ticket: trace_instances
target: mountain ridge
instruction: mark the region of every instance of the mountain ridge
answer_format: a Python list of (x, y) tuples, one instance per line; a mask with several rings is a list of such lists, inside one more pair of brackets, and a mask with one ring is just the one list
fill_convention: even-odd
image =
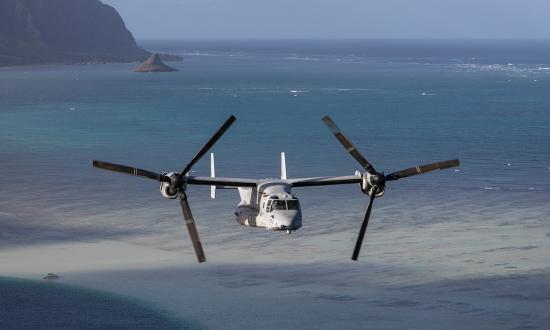
[[(0, 0), (0, 66), (55, 63), (112, 62), (127, 62), (142, 61), (152, 54), (139, 47), (116, 9), (97, 0)], [(168, 56), (163, 57), (171, 60), (182, 59), (176, 56)]]

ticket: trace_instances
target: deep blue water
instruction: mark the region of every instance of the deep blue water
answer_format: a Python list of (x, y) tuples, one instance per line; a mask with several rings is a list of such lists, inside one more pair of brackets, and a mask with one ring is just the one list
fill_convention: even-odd
[(0, 277), (0, 328), (5, 329), (75, 329), (79, 328), (94, 329), (105, 329), (109, 328), (128, 329), (200, 329), (201, 327), (190, 322), (177, 320), (145, 303), (121, 296), (68, 285)]
[[(449, 170), (394, 182), (380, 203), (389, 208), (434, 207), (429, 217), (437, 218), (437, 205), (452, 205), (454, 214), (467, 215), (470, 209), (490, 207), (502, 212), (524, 208), (546, 219), (550, 185), (550, 41), (277, 41), (143, 41), (144, 48), (183, 55), (184, 61), (170, 64), (182, 71), (168, 74), (139, 74), (131, 72), (135, 64), (33, 66), (0, 69), (0, 221), (5, 233), (32, 224), (45, 226), (55, 237), (55, 223), (70, 224), (69, 231), (81, 225), (87, 228), (83, 235), (112, 234), (109, 222), (125, 218), (118, 233), (161, 230), (153, 226), (178, 213), (177, 205), (170, 205), (168, 213), (162, 211), (169, 203), (160, 199), (156, 183), (92, 169), (91, 159), (112, 161), (158, 171), (180, 170), (230, 113), (239, 119), (215, 147), (218, 175), (262, 178), (279, 176), (279, 151), (286, 151), (290, 177), (352, 174), (358, 167), (319, 119), (328, 113), (377, 168), (388, 172), (429, 162), (460, 157), (460, 171)], [(307, 223), (308, 212), (316, 215), (338, 207), (350, 207), (360, 219), (365, 199), (356, 187), (300, 189)], [(219, 201), (208, 201), (208, 189), (192, 187), (190, 193), (199, 217), (219, 217), (232, 224), (232, 207), (237, 201), (234, 192), (222, 192)], [(196, 174), (208, 175), (208, 158), (196, 165)], [(117, 219), (107, 219), (115, 212)], [(136, 208), (147, 208), (146, 214)]]

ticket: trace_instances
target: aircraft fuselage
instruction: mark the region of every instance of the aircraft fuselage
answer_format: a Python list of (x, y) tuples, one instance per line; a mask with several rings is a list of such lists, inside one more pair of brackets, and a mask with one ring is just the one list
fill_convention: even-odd
[(267, 181), (260, 183), (257, 188), (239, 188), (239, 193), (242, 198), (235, 212), (237, 222), (242, 225), (254, 227), (260, 227), (272, 230), (283, 230), (289, 232), (299, 229), (302, 225), (302, 215), (299, 200), (296, 196), (292, 194), (290, 185), (281, 181)]

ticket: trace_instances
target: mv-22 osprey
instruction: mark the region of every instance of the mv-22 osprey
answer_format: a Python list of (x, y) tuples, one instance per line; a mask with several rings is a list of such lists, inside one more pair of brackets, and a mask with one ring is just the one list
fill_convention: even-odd
[(369, 196), (369, 201), (352, 256), (352, 260), (357, 260), (370, 216), (374, 199), (384, 194), (386, 182), (425, 173), (430, 171), (451, 168), (459, 165), (459, 160), (455, 159), (418, 166), (387, 174), (377, 171), (363, 156), (347, 137), (343, 134), (330, 117), (326, 116), (322, 119), (345, 149), (363, 168), (364, 172), (357, 171), (354, 175), (287, 179), (284, 153), (281, 154), (281, 179), (256, 179), (216, 177), (215, 173), (213, 153), (211, 157), (211, 177), (190, 175), (191, 168), (206, 154), (232, 124), (237, 119), (231, 115), (184, 168), (181, 172), (165, 172), (161, 174), (137, 168), (94, 160), (93, 166), (99, 168), (128, 174), (160, 181), (160, 191), (163, 197), (170, 199), (179, 199), (186, 225), (199, 263), (207, 261), (205, 256), (187, 198), (187, 190), (189, 185), (211, 185), (211, 194), (214, 199), (216, 188), (238, 188), (241, 199), (235, 212), (237, 222), (244, 226), (262, 227), (272, 230), (292, 232), (302, 227), (302, 214), (299, 201), (296, 195), (291, 192), (293, 187), (307, 187), (344, 184), (359, 184), (362, 192)]

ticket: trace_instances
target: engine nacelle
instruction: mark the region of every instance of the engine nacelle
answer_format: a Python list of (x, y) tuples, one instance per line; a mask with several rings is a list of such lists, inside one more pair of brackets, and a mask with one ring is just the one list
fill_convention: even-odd
[(362, 174), (362, 176), (361, 189), (363, 193), (372, 196), (372, 194), (376, 191), (375, 197), (380, 197), (384, 195), (385, 191), (385, 187), (375, 186), (372, 184), (373, 180), (373, 176), (367, 172), (366, 172)]
[[(160, 189), (161, 195), (166, 198), (170, 199), (174, 199), (178, 197), (180, 193), (180, 191), (178, 188), (174, 188), (171, 183), (167, 182), (161, 182)], [(163, 173), (163, 175), (170, 177), (172, 180), (172, 182), (176, 182), (177, 174), (173, 172), (169, 173)]]

